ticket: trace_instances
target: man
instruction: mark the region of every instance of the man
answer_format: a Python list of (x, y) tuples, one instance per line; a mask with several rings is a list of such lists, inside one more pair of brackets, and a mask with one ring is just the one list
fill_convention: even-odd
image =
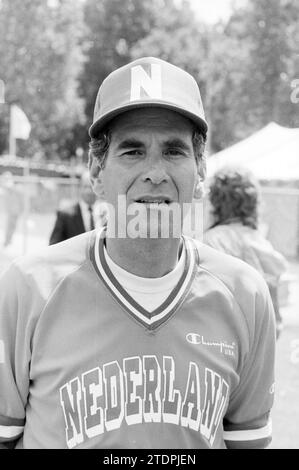
[[(273, 370), (275, 339), (273, 309), (266, 285), (257, 272), (239, 260), (216, 251), (177, 233), (178, 220), (182, 222), (178, 209), (190, 205), (204, 174), (203, 152), (207, 129), (198, 86), (188, 73), (164, 61), (154, 58), (142, 58), (115, 71), (106, 78), (99, 90), (91, 129), (90, 171), (94, 189), (99, 192), (103, 186), (109, 210), (107, 230), (91, 232), (46, 249), (38, 255), (15, 262), (3, 277), (1, 285), (1, 332), (4, 352), (0, 372), (1, 395), (0, 412), (2, 440), (14, 440), (18, 448), (192, 448), (265, 447), (271, 439), (269, 414), (273, 401)], [(165, 236), (167, 222), (170, 235)], [(151, 221), (157, 222), (153, 230)]]
[(79, 201), (74, 204), (69, 202), (58, 210), (54, 227), (50, 237), (49, 245), (51, 245), (65, 240), (95, 228), (94, 213), (94, 205), (96, 200), (96, 196), (91, 186), (89, 176), (89, 172), (84, 172), (80, 178), (79, 197)]

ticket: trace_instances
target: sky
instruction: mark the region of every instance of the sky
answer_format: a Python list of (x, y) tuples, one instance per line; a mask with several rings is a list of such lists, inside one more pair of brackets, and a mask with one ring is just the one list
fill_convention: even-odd
[(233, 4), (239, 5), (245, 1), (243, 0), (189, 0), (192, 7), (198, 16), (198, 18), (210, 23), (214, 23), (221, 19), (226, 20), (229, 16), (231, 12)]

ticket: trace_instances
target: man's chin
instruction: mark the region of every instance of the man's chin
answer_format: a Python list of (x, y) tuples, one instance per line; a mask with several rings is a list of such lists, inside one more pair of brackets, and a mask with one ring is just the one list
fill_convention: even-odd
[(159, 239), (180, 238), (182, 233), (182, 225), (180, 222), (176, 224), (170, 223), (165, 223), (164, 220), (162, 224), (160, 217), (157, 217), (157, 219), (151, 217), (150, 220), (147, 217), (146, 220), (141, 220), (136, 223), (136, 220), (133, 219), (127, 223), (127, 237), (134, 239), (143, 239), (152, 240)]

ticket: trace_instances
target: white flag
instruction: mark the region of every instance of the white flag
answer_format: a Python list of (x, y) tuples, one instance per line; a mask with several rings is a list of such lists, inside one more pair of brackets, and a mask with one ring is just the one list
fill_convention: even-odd
[(16, 105), (11, 105), (10, 127), (10, 131), (12, 138), (17, 139), (15, 138), (26, 140), (28, 139), (31, 131), (31, 126), (29, 121), (26, 115), (21, 108)]

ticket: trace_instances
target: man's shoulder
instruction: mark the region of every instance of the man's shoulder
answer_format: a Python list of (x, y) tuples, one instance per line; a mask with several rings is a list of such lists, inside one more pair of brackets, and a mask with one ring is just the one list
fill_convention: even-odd
[(242, 299), (246, 293), (250, 294), (261, 294), (262, 296), (267, 295), (267, 286), (263, 277), (259, 274), (257, 270), (252, 267), (247, 263), (234, 256), (219, 251), (205, 244), (205, 243), (194, 240), (196, 246), (199, 254), (199, 267), (204, 270), (212, 277), (222, 283), (237, 297)]
[(209, 288), (209, 294), (214, 293), (217, 297), (222, 296), (225, 301), (230, 303), (232, 311), (239, 315), (233, 317), (238, 319), (240, 313), (246, 323), (251, 341), (255, 336), (255, 331), (261, 331), (261, 324), (269, 322), (274, 324), (274, 313), (268, 287), (263, 277), (252, 267), (243, 261), (235, 257), (216, 250), (200, 242), (195, 242), (199, 254), (198, 269), (199, 276), (205, 272)]
[(23, 256), (13, 261), (8, 271), (18, 279), (33, 288), (40, 286), (50, 290), (64, 278), (78, 270), (89, 258), (89, 248), (92, 241), (93, 232), (87, 232), (62, 242), (41, 249), (34, 254)]

